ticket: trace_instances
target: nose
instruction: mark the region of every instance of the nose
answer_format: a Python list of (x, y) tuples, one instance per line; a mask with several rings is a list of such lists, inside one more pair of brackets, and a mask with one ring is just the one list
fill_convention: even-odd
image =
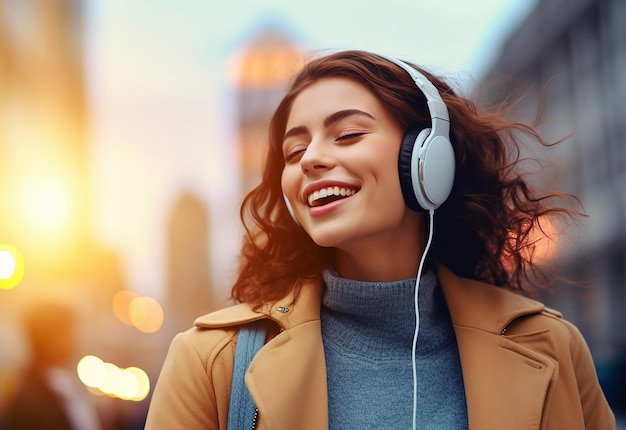
[(301, 169), (305, 175), (314, 175), (314, 174), (331, 168), (336, 164), (330, 150), (325, 143), (326, 142), (313, 140), (307, 147), (300, 160)]

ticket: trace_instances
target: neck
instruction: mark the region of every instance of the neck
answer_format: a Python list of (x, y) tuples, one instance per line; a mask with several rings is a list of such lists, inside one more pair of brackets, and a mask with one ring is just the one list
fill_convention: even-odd
[[(342, 327), (332, 336), (341, 342), (341, 348), (347, 348), (355, 353), (370, 355), (370, 358), (400, 356), (406, 359), (410, 353), (415, 330), (415, 320), (414, 295), (416, 278), (411, 278), (389, 282), (363, 282), (341, 278), (331, 269), (326, 269), (323, 273), (326, 286), (322, 302), (322, 324), (326, 329)], [(438, 316), (445, 307), (436, 297), (437, 278), (434, 271), (427, 271), (421, 279), (419, 300), (420, 322), (423, 337), (421, 343), (430, 343), (424, 339), (432, 334), (432, 327), (440, 320)]]
[(395, 238), (384, 243), (377, 242), (366, 245), (362, 244), (351, 249), (336, 249), (334, 267), (338, 274), (343, 278), (369, 282), (387, 282), (415, 277), (416, 275), (425, 244), (423, 234), (420, 233), (414, 237)]

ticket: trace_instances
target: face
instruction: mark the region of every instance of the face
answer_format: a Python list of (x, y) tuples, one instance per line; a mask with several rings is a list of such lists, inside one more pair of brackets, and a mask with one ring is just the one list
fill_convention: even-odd
[(364, 250), (369, 246), (383, 247), (396, 245), (411, 237), (416, 237), (419, 226), (418, 215), (406, 207), (400, 187), (397, 164), (403, 130), (373, 94), (362, 85), (349, 79), (332, 77), (320, 80), (303, 90), (295, 99), (288, 118), (283, 143), (285, 165), (282, 175), (282, 190), (289, 200), (301, 225), (319, 246), (336, 248), (350, 252)]

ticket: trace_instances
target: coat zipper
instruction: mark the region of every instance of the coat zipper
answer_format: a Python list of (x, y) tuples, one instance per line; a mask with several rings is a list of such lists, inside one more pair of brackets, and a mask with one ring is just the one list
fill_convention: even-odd
[(254, 430), (256, 427), (258, 416), (258, 408), (255, 408), (254, 416), (253, 417), (251, 430)]

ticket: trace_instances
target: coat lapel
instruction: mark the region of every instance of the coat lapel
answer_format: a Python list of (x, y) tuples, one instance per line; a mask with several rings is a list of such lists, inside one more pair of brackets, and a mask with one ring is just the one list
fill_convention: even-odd
[(467, 401), (470, 429), (540, 429), (542, 413), (549, 387), (555, 368), (552, 362), (504, 338), (493, 340), (495, 336), (460, 326), (456, 331), (463, 374)]
[(226, 308), (198, 318), (195, 322), (196, 326), (207, 328), (228, 328), (263, 319), (270, 319), (281, 327), (281, 332), (265, 344), (259, 351), (251, 363), (245, 378), (246, 385), (259, 411), (259, 420), (257, 429), (288, 430), (295, 428), (306, 430), (328, 430), (328, 408), (325, 357), (321, 334), (320, 309), (323, 286), (322, 281), (306, 283), (302, 288), (300, 295), (296, 302), (293, 296), (289, 296), (275, 303), (265, 305), (260, 311), (254, 311), (245, 303)]
[(259, 411), (260, 421), (263, 429), (288, 430), (296, 428), (306, 430), (318, 430), (327, 429), (328, 414), (327, 403), (326, 367), (320, 332), (320, 320), (299, 325), (282, 333), (268, 343), (257, 355), (253, 361), (246, 376), (246, 383)]
[(503, 335), (508, 325), (517, 318), (540, 312), (544, 309), (542, 304), (519, 295), (474, 281), (459, 278), (447, 269), (439, 268), (439, 277), (450, 312), (457, 340), (462, 368), (468, 408), (469, 429), (539, 429), (551, 381), (555, 374), (555, 364), (551, 359), (528, 348), (524, 344), (549, 342), (546, 332), (538, 332), (518, 334), (510, 338)]
[(271, 315), (286, 329), (267, 343), (259, 352), (252, 362), (246, 376), (246, 384), (259, 410), (259, 429), (288, 430), (295, 428), (306, 430), (324, 430), (328, 428), (328, 408), (325, 359), (321, 333), (320, 310), (321, 296), (323, 289), (322, 284), (310, 284), (303, 287), (300, 297), (295, 304), (285, 301), (285, 306), (289, 308), (288, 312), (276, 314), (272, 310)]

